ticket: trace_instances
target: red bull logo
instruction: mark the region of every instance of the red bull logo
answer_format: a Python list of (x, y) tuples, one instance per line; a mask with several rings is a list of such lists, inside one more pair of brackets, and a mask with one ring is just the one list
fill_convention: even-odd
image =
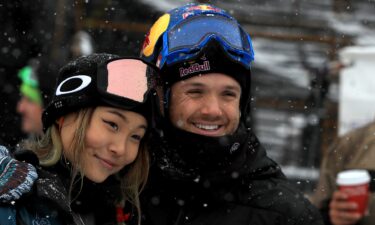
[(148, 45), (149, 47), (150, 41), (150, 37), (149, 39), (150, 32), (148, 32), (145, 38), (142, 46), (142, 50), (146, 48)]
[(210, 62), (207, 60), (206, 60), (202, 63), (204, 64), (195, 63), (191, 65), (187, 68), (180, 67), (179, 69), (180, 77), (184, 77), (185, 76), (193, 73), (205, 71), (209, 71), (210, 69)]
[(213, 7), (209, 5), (205, 5), (204, 4), (200, 5), (192, 6), (186, 9), (188, 10), (185, 11), (211, 11), (220, 12), (221, 10), (217, 8)]
[(200, 12), (203, 11), (208, 11), (221, 12), (221, 9), (216, 8), (209, 5), (195, 5), (197, 6), (192, 6), (188, 8), (185, 10), (186, 12), (182, 14), (183, 19), (187, 19), (186, 18), (197, 13), (196, 11)]
[(166, 30), (168, 27), (170, 19), (170, 15), (169, 14), (165, 14), (159, 18), (154, 24), (151, 28), (144, 41), (142, 49), (142, 54), (147, 57), (151, 56), (154, 52), (155, 48), (155, 46), (158, 40)]

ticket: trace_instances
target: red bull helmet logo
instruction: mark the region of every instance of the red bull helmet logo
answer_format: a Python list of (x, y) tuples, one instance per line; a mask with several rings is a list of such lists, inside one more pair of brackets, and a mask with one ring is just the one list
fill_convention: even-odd
[(220, 12), (221, 12), (221, 9), (216, 8), (209, 5), (205, 5), (204, 4), (200, 5), (193, 6), (186, 8), (186, 12), (182, 14), (183, 19), (185, 19), (190, 16), (193, 15), (198, 14), (196, 13), (201, 13), (205, 11)]
[(142, 49), (142, 54), (147, 57), (151, 56), (154, 53), (156, 44), (159, 39), (167, 29), (170, 21), (170, 16), (169, 14), (165, 14), (159, 18), (153, 25), (147, 35), (144, 41)]

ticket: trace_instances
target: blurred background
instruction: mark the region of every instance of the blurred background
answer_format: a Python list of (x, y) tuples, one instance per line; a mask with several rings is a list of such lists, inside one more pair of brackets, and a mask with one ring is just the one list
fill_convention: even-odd
[[(296, 183), (300, 189), (308, 193), (313, 189), (319, 175), (319, 165), (321, 157), (333, 139), (374, 119), (375, 105), (371, 91), (375, 88), (374, 66), (375, 56), (375, 0), (369, 0), (212, 0), (199, 2), (213, 4), (226, 10), (232, 14), (252, 37), (255, 53), (252, 76), (253, 105), (252, 109), (254, 128), (256, 134), (267, 149), (269, 156), (279, 163), (288, 177)], [(54, 77), (61, 66), (74, 57), (92, 52), (106, 52), (124, 55), (139, 55), (143, 40), (152, 23), (166, 11), (192, 1), (176, 0), (38, 0), (31, 1), (8, 0), (0, 2), (0, 138), (5, 144), (14, 145), (25, 135), (19, 129), (20, 118), (15, 110), (19, 95), (19, 81), (16, 73), (32, 58), (44, 58), (56, 67), (48, 76)]]

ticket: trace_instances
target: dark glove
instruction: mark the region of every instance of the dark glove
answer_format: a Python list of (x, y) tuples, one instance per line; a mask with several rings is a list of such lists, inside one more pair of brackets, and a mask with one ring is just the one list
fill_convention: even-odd
[(31, 189), (35, 180), (38, 178), (35, 167), (28, 163), (15, 160), (9, 154), (8, 150), (4, 146), (0, 146), (0, 202), (8, 202), (13, 201), (18, 199), (25, 193), (29, 192)]

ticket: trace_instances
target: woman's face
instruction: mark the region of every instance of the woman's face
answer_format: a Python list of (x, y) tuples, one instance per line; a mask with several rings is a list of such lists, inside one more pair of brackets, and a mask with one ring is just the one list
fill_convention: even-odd
[[(94, 111), (86, 131), (85, 138), (85, 148), (81, 155), (81, 172), (90, 180), (98, 183), (103, 182), (109, 176), (116, 173), (126, 166), (134, 161), (137, 155), (141, 140), (144, 136), (147, 128), (147, 123), (145, 118), (140, 114), (133, 112), (110, 107), (97, 107)], [(69, 114), (64, 118), (64, 122), (61, 128), (61, 135), (63, 144), (64, 154), (67, 159), (72, 162), (74, 157), (73, 149), (70, 147), (76, 130), (80, 125), (75, 114)]]

